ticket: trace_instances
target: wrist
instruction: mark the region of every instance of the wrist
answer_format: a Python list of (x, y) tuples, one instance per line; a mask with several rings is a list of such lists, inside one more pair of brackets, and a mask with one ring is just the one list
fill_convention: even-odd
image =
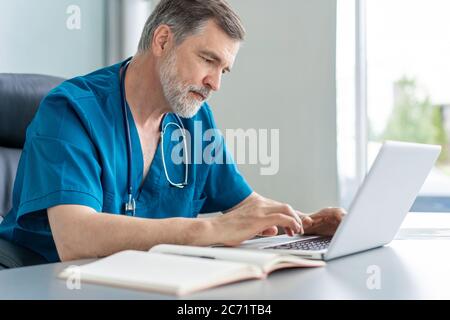
[(216, 225), (216, 218), (197, 218), (191, 220), (192, 223), (189, 232), (191, 236), (189, 240), (190, 245), (202, 246), (206, 246), (211, 245), (217, 243), (217, 235), (215, 230), (217, 230)]

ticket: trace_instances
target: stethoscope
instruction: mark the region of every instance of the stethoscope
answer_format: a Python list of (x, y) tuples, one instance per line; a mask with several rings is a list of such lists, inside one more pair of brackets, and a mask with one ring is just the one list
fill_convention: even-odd
[[(170, 122), (162, 126), (162, 125), (167, 114), (164, 115), (161, 124), (162, 127), (160, 131), (161, 139), (161, 150), (163, 166), (167, 181), (173, 186), (179, 188), (184, 188), (188, 183), (188, 152), (186, 139), (185, 128), (181, 120), (178, 115), (174, 113), (174, 114), (177, 119), (178, 123)], [(181, 132), (184, 146), (183, 155), (185, 170), (184, 181), (180, 183), (176, 183), (171, 180), (168, 173), (165, 160), (164, 151), (164, 136), (167, 128), (172, 125), (176, 126)], [(127, 69), (132, 58), (128, 58), (122, 65), (120, 76), (120, 88), (122, 100), (122, 108), (125, 130), (128, 167), (127, 177), (128, 193), (128, 198), (125, 204), (125, 209), (126, 215), (129, 211), (135, 217), (136, 206), (136, 202), (133, 195), (132, 178), (133, 166), (132, 157), (132, 149), (130, 133), (130, 128), (128, 119), (126, 94), (124, 82)]]

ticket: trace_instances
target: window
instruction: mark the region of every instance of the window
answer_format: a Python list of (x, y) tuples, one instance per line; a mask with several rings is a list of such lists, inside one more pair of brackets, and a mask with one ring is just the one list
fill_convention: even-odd
[(450, 154), (449, 145), (450, 123), (450, 60), (450, 28), (446, 16), (450, 9), (450, 2), (446, 0), (382, 0), (372, 1), (338, 1), (337, 53), (338, 123), (339, 134), (338, 140), (340, 165), (342, 200), (344, 206), (348, 204), (363, 176), (371, 165), (383, 141), (388, 139), (441, 145), (443, 150), (438, 161), (421, 190), (411, 211), (450, 211)]

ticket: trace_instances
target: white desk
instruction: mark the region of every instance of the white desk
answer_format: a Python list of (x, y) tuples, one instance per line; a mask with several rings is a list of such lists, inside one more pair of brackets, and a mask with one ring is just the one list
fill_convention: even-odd
[[(365, 299), (450, 299), (450, 238), (433, 239), (422, 236), (420, 240), (395, 240), (388, 246), (341, 258), (328, 262), (324, 268), (282, 270), (271, 274), (267, 280), (252, 280), (220, 287), (182, 297), (186, 299)], [(55, 277), (65, 266), (85, 263), (87, 260), (69, 263), (58, 263), (0, 271), (0, 299), (171, 299), (175, 297), (146, 292), (82, 283), (81, 290), (68, 290), (65, 281)], [(450, 214), (409, 214), (402, 227), (411, 228), (450, 228)], [(368, 289), (367, 282), (371, 274), (367, 273), (369, 266), (375, 266), (380, 272), (380, 289)]]

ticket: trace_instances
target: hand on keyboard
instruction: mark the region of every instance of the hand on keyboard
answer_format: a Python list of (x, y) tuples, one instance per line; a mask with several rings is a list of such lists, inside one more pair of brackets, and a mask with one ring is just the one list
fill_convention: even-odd
[(301, 217), (305, 233), (305, 235), (312, 235), (333, 236), (337, 228), (342, 220), (345, 216), (346, 212), (344, 209), (340, 208), (329, 207), (312, 214), (307, 214), (299, 213), (300, 217)]

